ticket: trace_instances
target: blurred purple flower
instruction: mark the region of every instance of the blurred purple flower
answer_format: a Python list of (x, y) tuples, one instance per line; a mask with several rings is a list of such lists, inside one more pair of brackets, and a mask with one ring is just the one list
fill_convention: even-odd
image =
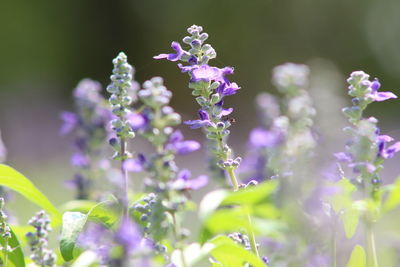
[(61, 113), (60, 117), (63, 122), (61, 128), (60, 126), (59, 134), (61, 135), (65, 135), (69, 133), (75, 129), (78, 124), (79, 120), (78, 116), (75, 113), (66, 111)]
[(164, 54), (160, 54), (156, 56), (152, 57), (155, 59), (166, 59), (170, 61), (176, 61), (180, 60), (185, 53), (181, 46), (178, 42), (172, 42), (171, 46), (176, 53)]
[(177, 130), (173, 133), (172, 133), (166, 145), (166, 149), (169, 150), (173, 151), (177, 154), (179, 155), (183, 155), (188, 154), (197, 150), (200, 148), (200, 144), (196, 141), (192, 140), (184, 140), (183, 134), (178, 130)]
[(211, 126), (212, 125), (212, 121), (211, 123), (208, 112), (202, 109), (201, 108), (198, 112), (198, 113), (200, 120), (189, 120), (184, 122), (184, 124), (189, 125), (191, 129), (195, 129), (203, 127)]
[(136, 131), (143, 128), (147, 126), (148, 122), (148, 120), (142, 114), (138, 113), (129, 113), (131, 114), (127, 115), (127, 120), (130, 125), (134, 131)]
[(144, 170), (144, 162), (139, 158), (135, 158), (137, 159), (130, 158), (132, 159), (128, 159), (123, 162), (123, 167), (126, 171), (131, 172), (140, 172)]
[(123, 217), (120, 225), (118, 229), (115, 234), (115, 239), (118, 244), (122, 245), (127, 252), (130, 253), (137, 249), (141, 247), (142, 239), (141, 235), (137, 227), (132, 221), (129, 217)]
[(342, 162), (352, 162), (352, 156), (350, 154), (343, 152), (337, 152), (339, 153), (334, 153), (335, 158), (339, 161)]
[(88, 156), (80, 152), (76, 152), (76, 153), (72, 155), (70, 162), (72, 166), (86, 168), (84, 167), (88, 167), (90, 163), (90, 160)]
[(197, 190), (207, 185), (208, 181), (208, 177), (204, 175), (202, 175), (194, 179), (190, 179), (191, 177), (191, 173), (189, 170), (185, 169), (179, 172), (175, 181), (172, 182), (172, 187), (177, 190)]
[(251, 131), (250, 136), (250, 144), (254, 147), (258, 148), (262, 148), (273, 147), (279, 144), (282, 140), (282, 136), (279, 132), (271, 130), (271, 131), (266, 130), (261, 128), (256, 128)]

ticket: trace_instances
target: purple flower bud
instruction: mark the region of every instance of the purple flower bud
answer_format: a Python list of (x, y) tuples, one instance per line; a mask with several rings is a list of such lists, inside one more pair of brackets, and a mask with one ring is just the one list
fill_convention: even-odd
[(142, 114), (136, 113), (131, 113), (127, 116), (127, 120), (130, 125), (132, 128), (132, 130), (136, 131), (140, 129), (142, 129), (146, 127), (148, 123), (148, 121)]
[(381, 87), (381, 85), (378, 79), (376, 77), (375, 80), (371, 83), (370, 87), (374, 93), (375, 92)]
[(137, 226), (133, 223), (129, 217), (124, 217), (115, 235), (115, 238), (116, 242), (123, 246), (125, 250), (129, 253), (140, 247), (142, 238), (138, 229), (137, 230)]
[(202, 109), (201, 108), (198, 112), (199, 116), (201, 120), (208, 120), (210, 119), (209, 116), (208, 112)]
[(80, 167), (84, 168), (89, 166), (89, 162), (90, 162), (89, 158), (87, 156), (80, 152), (77, 152), (72, 156), (70, 161), (72, 166)]
[(126, 171), (133, 172), (139, 172), (143, 171), (143, 162), (139, 159), (128, 159), (123, 162), (123, 167)]

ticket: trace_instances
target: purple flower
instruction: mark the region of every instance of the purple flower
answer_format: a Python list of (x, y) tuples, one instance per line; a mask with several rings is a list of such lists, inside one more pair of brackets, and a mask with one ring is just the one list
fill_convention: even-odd
[(173, 133), (172, 133), (166, 146), (166, 149), (174, 151), (175, 153), (179, 155), (183, 155), (188, 154), (199, 149), (200, 148), (200, 144), (196, 141), (190, 140), (184, 140), (183, 134), (178, 130), (177, 130)]
[(338, 152), (340, 153), (334, 153), (335, 158), (339, 161), (344, 162), (351, 162), (352, 160), (352, 156), (350, 154), (342, 152)]
[(178, 173), (176, 180), (172, 182), (172, 187), (177, 190), (197, 190), (207, 185), (208, 181), (208, 177), (204, 175), (202, 175), (194, 179), (190, 179), (191, 177), (191, 173), (189, 170), (185, 169)]
[(370, 85), (371, 92), (369, 95), (370, 99), (371, 97), (373, 101), (377, 101), (378, 102), (383, 101), (394, 98), (397, 98), (397, 96), (391, 92), (378, 92), (378, 89), (382, 86), (376, 78)]
[(210, 118), (208, 112), (202, 109), (201, 108), (198, 112), (198, 113), (200, 120), (189, 120), (184, 122), (184, 124), (189, 125), (191, 129), (195, 129), (203, 127), (211, 126), (212, 125), (212, 121), (211, 123)]
[(143, 128), (147, 126), (148, 122), (147, 118), (142, 115), (143, 114), (137, 113), (129, 113), (131, 114), (127, 115), (127, 120), (130, 125), (132, 128), (132, 130), (136, 131)]
[(133, 172), (139, 172), (143, 171), (144, 167), (144, 163), (140, 158), (134, 159), (130, 158), (132, 159), (128, 159), (123, 162), (123, 167), (126, 171)]
[(88, 156), (80, 152), (76, 152), (71, 158), (70, 162), (72, 166), (80, 167), (84, 168), (89, 166), (90, 160)]
[(115, 234), (115, 238), (116, 242), (123, 246), (125, 250), (129, 253), (140, 247), (142, 242), (142, 238), (140, 233), (136, 226), (131, 220), (129, 217), (124, 217), (119, 227), (119, 228)]
[(74, 113), (65, 111), (61, 113), (60, 117), (63, 122), (62, 126), (60, 127), (59, 134), (61, 135), (65, 135), (69, 133), (75, 129), (78, 124), (79, 120), (78, 116)]
[(237, 84), (233, 82), (234, 83), (223, 83), (218, 87), (216, 91), (222, 95), (222, 96), (226, 96), (236, 94), (236, 91), (240, 89), (240, 88)]
[(279, 144), (282, 140), (282, 135), (276, 131), (270, 131), (260, 128), (256, 128), (251, 131), (250, 136), (250, 144), (254, 147), (258, 148), (262, 148), (273, 147)]
[(191, 78), (190, 82), (197, 82), (201, 81), (208, 82), (215, 80), (219, 80), (221, 77), (221, 72), (219, 68), (215, 67), (209, 67), (211, 66), (204, 64), (206, 65), (201, 65), (200, 67), (192, 69), (191, 74)]
[(348, 165), (349, 168), (353, 168), (353, 172), (356, 173), (362, 172), (360, 171), (363, 169), (364, 169), (368, 172), (371, 173), (375, 172), (376, 168), (374, 165), (368, 162), (356, 162)]
[(171, 46), (176, 53), (164, 54), (160, 54), (157, 56), (152, 57), (155, 59), (166, 59), (170, 61), (176, 61), (180, 60), (185, 53), (186, 51), (183, 50), (181, 46), (178, 42), (172, 42)]
[(382, 154), (383, 157), (387, 159), (387, 158), (391, 158), (394, 157), (395, 154), (400, 151), (400, 142), (396, 142), (396, 143), (387, 148)]

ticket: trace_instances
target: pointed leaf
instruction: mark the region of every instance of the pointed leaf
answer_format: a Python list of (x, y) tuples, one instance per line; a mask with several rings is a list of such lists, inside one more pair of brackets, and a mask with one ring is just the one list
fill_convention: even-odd
[(365, 252), (363, 247), (359, 245), (356, 245), (353, 250), (350, 258), (346, 266), (349, 267), (365, 267), (366, 265), (366, 259)]
[[(8, 253), (9, 264), (13, 264), (16, 267), (25, 267), (25, 263), (24, 256), (21, 246), (17, 237), (13, 230), (11, 228), (11, 237), (8, 241), (8, 245), (14, 250), (11, 250), (13, 251)], [(2, 238), (0, 238), (0, 246), (5, 246), (5, 240)]]
[(61, 215), (51, 202), (38, 190), (32, 182), (23, 175), (9, 166), (0, 163), (0, 185), (7, 187), (21, 194), (31, 202), (39, 206), (43, 209), (50, 215), (53, 228), (61, 224)]
[(63, 219), (60, 246), (60, 250), (63, 257), (65, 261), (69, 261), (73, 259), (73, 251), (79, 234), (82, 230), (87, 220), (87, 215), (79, 212), (67, 212), (63, 214), (62, 221)]

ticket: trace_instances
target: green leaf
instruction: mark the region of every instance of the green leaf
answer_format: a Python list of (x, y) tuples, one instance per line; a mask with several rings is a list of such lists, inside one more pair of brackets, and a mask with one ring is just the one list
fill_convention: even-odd
[(188, 266), (192, 266), (207, 257), (210, 251), (210, 250), (214, 248), (214, 245), (207, 243), (202, 246), (198, 243), (192, 243), (184, 248), (183, 253), (185, 261), (185, 265), (182, 261), (182, 251), (177, 249), (172, 252), (171, 259), (172, 263), (176, 265), (178, 267)]
[(112, 209), (108, 209), (107, 205), (113, 202), (108, 200), (103, 202), (98, 203), (90, 201), (81, 201), (79, 206), (79, 202), (75, 201), (65, 206), (70, 207), (75, 207), (76, 210), (80, 210), (84, 211), (91, 205), (91, 209), (85, 214), (81, 212), (75, 211), (71, 211), (65, 212), (63, 216), (63, 220), (60, 244), (60, 250), (63, 257), (65, 261), (71, 261), (74, 257), (73, 251), (75, 247), (76, 241), (80, 233), (83, 229), (87, 221), (88, 220), (100, 223), (109, 228), (118, 220), (118, 216)]
[(79, 212), (67, 212), (63, 214), (62, 219), (63, 220), (60, 244), (60, 250), (63, 257), (65, 261), (69, 261), (74, 258), (73, 253), (76, 241), (85, 224), (87, 220), (87, 215)]
[(89, 250), (84, 252), (83, 252), (74, 262), (71, 266), (72, 267), (86, 267), (99, 266), (98, 261), (98, 255), (94, 252)]
[(206, 218), (216, 210), (224, 199), (229, 193), (227, 190), (215, 190), (205, 195), (200, 204), (199, 209), (199, 216), (202, 220)]
[(337, 187), (341, 190), (340, 191), (339, 193), (327, 198), (328, 202), (329, 202), (336, 213), (337, 214), (339, 214), (342, 210), (353, 207), (352, 206), (352, 193), (357, 189), (348, 179), (344, 178), (335, 183), (330, 185), (331, 186)]
[[(13, 264), (13, 266), (18, 267), (25, 267), (25, 263), (24, 256), (21, 246), (17, 237), (12, 228), (11, 230), (11, 237), (8, 241), (8, 245), (13, 249), (13, 251), (8, 253), (9, 264)], [(0, 244), (1, 246), (5, 246), (5, 240), (2, 238), (0, 238)]]
[(366, 265), (366, 259), (365, 252), (363, 247), (359, 245), (356, 245), (353, 250), (350, 258), (346, 266), (347, 267), (365, 267)]
[(221, 205), (246, 205), (255, 204), (260, 202), (268, 198), (276, 189), (278, 184), (277, 181), (267, 181), (255, 186), (250, 186), (246, 188), (238, 190), (238, 191), (231, 193), (224, 198)]
[(9, 166), (0, 163), (0, 185), (7, 187), (21, 194), (31, 202), (39, 206), (43, 209), (50, 215), (53, 228), (61, 224), (61, 214), (45, 196), (36, 188), (32, 182), (23, 175)]
[(390, 191), (388, 196), (383, 206), (384, 211), (387, 212), (394, 209), (395, 208), (400, 204), (400, 179), (398, 178), (394, 185), (389, 188)]
[(360, 214), (358, 210), (353, 208), (349, 209), (346, 209), (341, 217), (343, 224), (345, 232), (346, 237), (350, 239), (355, 233), (356, 232), (359, 221)]
[[(265, 267), (265, 264), (255, 255), (250, 251), (247, 250), (243, 247), (237, 244), (229, 238), (225, 236), (219, 236), (209, 241), (209, 243), (213, 244), (214, 248), (210, 252), (213, 257), (220, 263), (225, 267), (243, 267), (244, 264), (247, 263), (254, 267)], [(220, 266), (215, 264), (214, 264), (214, 266)]]

